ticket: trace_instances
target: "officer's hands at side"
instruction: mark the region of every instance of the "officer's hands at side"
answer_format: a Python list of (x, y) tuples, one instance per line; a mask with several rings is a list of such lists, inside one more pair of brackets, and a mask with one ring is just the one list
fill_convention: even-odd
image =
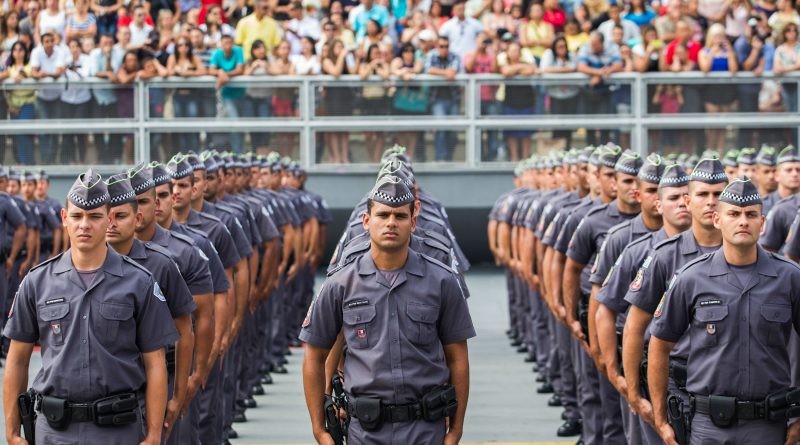
[(678, 445), (676, 440), (674, 431), (670, 425), (666, 422), (665, 422), (657, 426), (657, 431), (660, 436), (664, 442), (664, 445)]
[(319, 433), (315, 433), (315, 438), (318, 444), (321, 445), (335, 445), (335, 443), (333, 439), (329, 433), (325, 431), (323, 431)]
[(629, 394), (628, 401), (629, 399), (629, 405), (635, 414), (641, 417), (645, 421), (652, 426), (655, 426), (655, 422), (654, 417), (652, 404), (646, 399), (638, 395), (638, 394), (633, 397)]
[(790, 425), (787, 431), (787, 437), (785, 445), (796, 445), (797, 442), (800, 442), (800, 421), (796, 421)]
[(9, 445), (29, 445), (28, 441), (20, 436), (15, 436), (17, 437), (13, 437), (8, 441)]
[(164, 428), (165, 430), (163, 434), (165, 438), (169, 437), (171, 433), (175, 423), (177, 419), (180, 414), (181, 407), (181, 403), (173, 398), (168, 401), (164, 424)]

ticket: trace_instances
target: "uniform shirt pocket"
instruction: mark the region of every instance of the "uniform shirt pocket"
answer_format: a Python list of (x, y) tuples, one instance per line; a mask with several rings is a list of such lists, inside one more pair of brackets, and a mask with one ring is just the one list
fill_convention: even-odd
[(763, 304), (760, 309), (763, 324), (763, 328), (758, 330), (766, 336), (766, 343), (770, 346), (786, 346), (788, 341), (788, 336), (791, 328), (790, 324), (791, 314), (791, 306), (782, 304)]
[(437, 326), (440, 308), (438, 307), (412, 302), (407, 304), (407, 314), (409, 319), (413, 321), (413, 328), (407, 335), (413, 343), (420, 345), (429, 345), (436, 339), (438, 339)]
[(724, 320), (728, 317), (729, 310), (727, 305), (715, 305), (711, 306), (700, 307), (696, 308), (694, 316), (696, 330), (698, 334), (697, 338), (699, 339), (697, 343), (698, 347), (703, 348), (716, 346), (720, 341), (720, 336), (725, 335), (725, 325)]
[[(374, 332), (373, 321), (376, 315), (376, 308), (372, 305), (368, 305), (347, 309), (343, 311), (343, 322), (345, 326), (345, 338), (349, 347), (357, 349), (364, 349), (370, 347), (370, 338), (378, 335), (378, 332)], [(374, 339), (372, 343), (374, 346)]]
[[(105, 332), (105, 339), (111, 344), (116, 343), (121, 324), (125, 323), (132, 319), (134, 312), (134, 306), (129, 304), (105, 302), (100, 305), (100, 315), (99, 324), (100, 332)], [(131, 333), (135, 336), (134, 332)]]
[(51, 345), (63, 345), (65, 336), (65, 332), (69, 324), (66, 318), (70, 311), (69, 303), (59, 303), (40, 307), (38, 311), (42, 324), (39, 332), (46, 333), (50, 340), (47, 344)]

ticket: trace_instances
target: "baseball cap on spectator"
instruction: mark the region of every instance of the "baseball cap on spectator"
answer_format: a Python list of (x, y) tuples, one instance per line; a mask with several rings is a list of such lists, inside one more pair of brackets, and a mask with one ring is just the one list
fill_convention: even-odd
[(436, 39), (436, 35), (433, 30), (427, 29), (423, 29), (418, 35), (418, 39), (421, 41), (429, 41), (427, 42), (433, 41)]
[(505, 41), (506, 42), (510, 42), (514, 40), (514, 37), (512, 33), (508, 31), (507, 31), (501, 35), (501, 40)]

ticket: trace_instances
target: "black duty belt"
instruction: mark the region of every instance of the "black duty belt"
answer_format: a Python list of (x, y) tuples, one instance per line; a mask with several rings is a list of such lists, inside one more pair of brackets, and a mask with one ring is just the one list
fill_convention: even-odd
[(686, 387), (687, 378), (688, 374), (687, 368), (687, 364), (678, 360), (671, 359), (669, 365), (669, 375), (673, 380), (678, 388), (682, 389)]
[(690, 399), (694, 407), (694, 412), (714, 417), (721, 417), (726, 420), (759, 420), (767, 418), (766, 404), (763, 400), (759, 401), (744, 401), (731, 397), (717, 396), (713, 395), (709, 396), (695, 395)]
[(36, 399), (35, 409), (42, 414), (50, 426), (58, 430), (62, 430), (68, 427), (70, 423), (81, 422), (93, 422), (99, 426), (119, 426), (134, 423), (137, 419), (138, 398), (136, 393), (131, 392), (106, 397), (90, 402), (74, 402), (56, 397), (37, 394)]
[[(412, 403), (414, 404), (392, 405), (382, 405), (381, 409), (382, 419), (385, 422), (394, 423), (415, 421), (423, 418), (421, 404), (419, 403)], [(351, 416), (358, 419), (358, 416), (354, 405), (351, 405), (348, 410)]]

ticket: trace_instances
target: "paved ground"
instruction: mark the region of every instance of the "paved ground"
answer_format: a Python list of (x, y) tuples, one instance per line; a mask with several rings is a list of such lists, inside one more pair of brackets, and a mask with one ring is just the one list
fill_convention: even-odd
[[(463, 443), (472, 445), (486, 443), (511, 445), (532, 444), (542, 445), (559, 443), (564, 444), (576, 442), (559, 440), (554, 433), (560, 423), (561, 409), (546, 407), (547, 396), (536, 394), (535, 374), (531, 373), (531, 365), (524, 363), (521, 356), (512, 350), (504, 333), (507, 326), (507, 317), (504, 275), (495, 269), (479, 269), (466, 276), (472, 295), (470, 299), (471, 312), (479, 335), (470, 342), (471, 374), (471, 390)], [(306, 445), (313, 442), (302, 392), (300, 369), (302, 349), (295, 349), (289, 358), (288, 375), (274, 375), (275, 384), (266, 387), (267, 395), (256, 397), (259, 406), (247, 411), (248, 422), (234, 425), (240, 436), (234, 444)], [(32, 369), (38, 367), (39, 359), (37, 355)]]

